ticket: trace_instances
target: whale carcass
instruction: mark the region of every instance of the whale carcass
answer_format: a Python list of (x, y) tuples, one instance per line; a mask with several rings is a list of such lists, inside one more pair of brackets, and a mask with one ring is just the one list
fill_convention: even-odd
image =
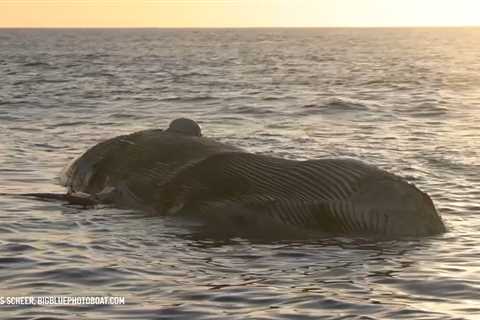
[(250, 153), (239, 148), (201, 136), (200, 129), (194, 121), (186, 119), (177, 119), (165, 130), (147, 130), (117, 137), (97, 144), (73, 162), (64, 170), (62, 180), (70, 195), (85, 194), (96, 203), (110, 203), (120, 207), (136, 208), (161, 215), (194, 215), (207, 218), (211, 215), (230, 217), (244, 226), (261, 220), (267, 228), (270, 223), (330, 233), (382, 235), (391, 237), (432, 235), (444, 232), (445, 227), (429, 196), (400, 177), (359, 161), (350, 159), (325, 159), (297, 161)]

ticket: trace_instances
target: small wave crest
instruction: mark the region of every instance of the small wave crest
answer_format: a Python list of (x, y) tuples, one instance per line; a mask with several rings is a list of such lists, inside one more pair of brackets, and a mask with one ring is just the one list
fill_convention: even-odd
[(52, 66), (48, 63), (39, 61), (33, 61), (31, 62), (27, 62), (23, 64), (23, 66), (28, 67), (48, 67)]
[(257, 107), (251, 106), (237, 106), (233, 107), (229, 107), (223, 108), (223, 111), (230, 113), (239, 114), (257, 115), (274, 114), (278, 112), (272, 110), (272, 109), (265, 107), (255, 106)]
[(199, 96), (189, 96), (185, 97), (175, 96), (167, 97), (159, 99), (161, 101), (169, 101), (188, 102), (195, 102), (213, 100), (217, 99), (219, 98), (209, 95), (203, 95)]
[(345, 99), (335, 98), (329, 100), (324, 103), (318, 104), (316, 103), (303, 105), (301, 113), (302, 115), (321, 114), (334, 114), (356, 112), (362, 112), (370, 110), (368, 106), (360, 102)]

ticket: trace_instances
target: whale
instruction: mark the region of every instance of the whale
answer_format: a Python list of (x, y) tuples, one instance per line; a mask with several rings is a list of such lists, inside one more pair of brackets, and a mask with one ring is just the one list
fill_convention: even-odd
[(203, 136), (199, 125), (192, 119), (181, 118), (173, 120), (167, 129), (150, 129), (112, 138), (95, 145), (65, 167), (61, 175), (61, 181), (67, 190), (64, 200), (74, 203), (91, 205), (108, 204), (123, 208), (132, 208), (163, 216), (193, 216), (214, 225), (226, 220), (238, 228), (246, 228), (260, 225), (262, 232), (268, 233), (271, 226), (279, 226), (329, 234), (350, 235), (367, 235), (393, 238), (436, 235), (446, 232), (446, 227), (430, 196), (399, 176), (358, 160), (350, 159), (325, 158), (300, 161), (253, 153), (237, 147)]

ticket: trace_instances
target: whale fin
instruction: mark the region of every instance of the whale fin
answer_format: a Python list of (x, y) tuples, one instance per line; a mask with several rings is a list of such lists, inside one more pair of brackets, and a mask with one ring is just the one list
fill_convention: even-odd
[(100, 201), (95, 197), (87, 194), (81, 193), (27, 193), (13, 194), (1, 193), (0, 195), (2, 196), (27, 197), (36, 199), (42, 201), (58, 201), (65, 202), (72, 205), (78, 205), (86, 207), (91, 207), (100, 204)]

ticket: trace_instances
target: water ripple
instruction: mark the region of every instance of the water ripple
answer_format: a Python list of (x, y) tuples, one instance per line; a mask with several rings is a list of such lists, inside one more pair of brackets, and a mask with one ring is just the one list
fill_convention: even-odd
[(438, 237), (385, 242), (362, 238), (293, 237), (276, 239), (215, 232), (191, 221), (157, 217), (106, 207), (90, 209), (17, 197), (0, 195), (0, 281), (3, 296), (58, 295), (77, 296), (126, 296), (126, 306), (2, 306), (2, 316), (11, 319), (193, 319), (476, 319), (480, 318), (480, 266), (478, 262), (480, 238), (479, 117), (479, 29), (411, 29), (345, 30), (341, 29), (183, 30), (1, 30), (0, 79), (0, 193), (63, 192), (56, 179), (63, 166), (90, 146), (105, 139), (143, 129), (164, 128), (172, 118), (184, 116), (199, 120), (205, 134), (252, 151), (295, 159), (342, 157), (359, 159), (397, 173), (431, 194), (450, 231)]

